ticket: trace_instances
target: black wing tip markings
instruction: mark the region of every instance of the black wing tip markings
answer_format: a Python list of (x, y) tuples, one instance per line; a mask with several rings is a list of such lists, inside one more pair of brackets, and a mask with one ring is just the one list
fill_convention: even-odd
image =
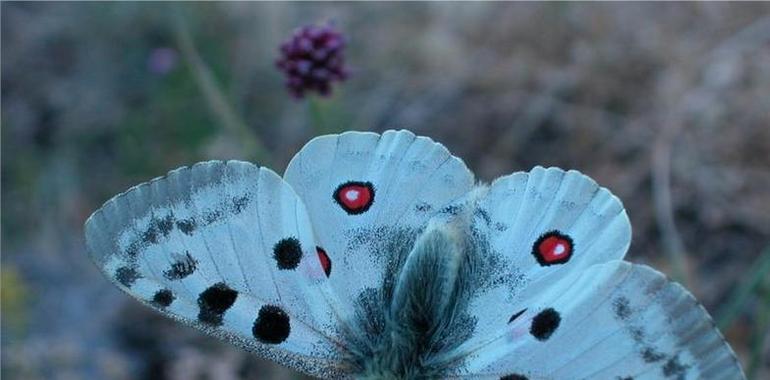
[(115, 280), (124, 286), (130, 288), (134, 283), (138, 279), (142, 278), (142, 275), (138, 272), (134, 266), (121, 266), (115, 271), (114, 276)]
[[(660, 293), (678, 294), (678, 299), (673, 305), (657, 303), (666, 312), (673, 312), (682, 305), (690, 305), (696, 308), (686, 307), (692, 311), (697, 310), (694, 314), (688, 313), (691, 323), (681, 323), (683, 331), (672, 330), (671, 334), (676, 336), (676, 352), (670, 353), (663, 352), (653, 345), (645, 341), (647, 334), (643, 325), (632, 323), (632, 315), (640, 310), (631, 306), (631, 298), (619, 296), (612, 299), (611, 305), (614, 318), (626, 326), (626, 330), (638, 347), (638, 355), (646, 363), (655, 364), (659, 375), (665, 378), (685, 378), (691, 370), (697, 370), (701, 377), (714, 377), (716, 372), (721, 378), (726, 373), (745, 379), (742, 369), (735, 354), (722, 335), (706, 310), (688, 290), (662, 273), (648, 266), (622, 261), (618, 263), (651, 279), (650, 283), (656, 285), (644, 290), (646, 297), (653, 297)], [(680, 352), (691, 350), (692, 339), (698, 339), (699, 347), (709, 347), (708, 351), (692, 354), (702, 359), (707, 356), (713, 359), (706, 363), (696, 358), (694, 362), (686, 363), (681, 360)], [(732, 369), (721, 366), (716, 369), (711, 368), (713, 363), (720, 362), (726, 359), (732, 364)], [(679, 318), (683, 317), (675, 313), (671, 316), (661, 318)], [(715, 373), (707, 373), (708, 369)], [(702, 340), (708, 338), (708, 343)]]
[(256, 164), (250, 162), (238, 160), (209, 160), (199, 162), (192, 165), (184, 165), (169, 171), (163, 175), (155, 177), (149, 180), (133, 186), (122, 192), (112, 197), (106, 201), (87, 219), (85, 224), (88, 225), (94, 217), (97, 214), (108, 205), (123, 198), (128, 194), (150, 186), (156, 183), (178, 175), (188, 171), (193, 171), (205, 167), (211, 167), (220, 166), (224, 167), (231, 166), (244, 166), (251, 167), (255, 169), (264, 169), (264, 168)]
[[(182, 166), (167, 172), (167, 173), (131, 187), (107, 200), (95, 211), (90, 215), (84, 224), (85, 236), (89, 254), (95, 262), (103, 266), (106, 256), (113, 254), (114, 250), (97, 243), (102, 243), (106, 242), (105, 238), (116, 238), (113, 236), (109, 237), (103, 236), (120, 233), (114, 228), (123, 228), (123, 225), (114, 225), (115, 221), (110, 219), (106, 214), (107, 212), (116, 213), (133, 194), (144, 192), (149, 190), (160, 182), (199, 170), (216, 167), (238, 167), (259, 170), (270, 170), (249, 162), (236, 160), (210, 160), (196, 163), (190, 166)], [(156, 240), (159, 233), (165, 235), (172, 226), (168, 224), (168, 216), (157, 223), (157, 230), (148, 232), (143, 231), (145, 243)], [(197, 227), (196, 220), (178, 220), (176, 226), (184, 233), (190, 235)], [(136, 216), (134, 211), (129, 210), (128, 215)], [(138, 247), (134, 247), (134, 251), (138, 251)]]
[(238, 160), (209, 160), (199, 162), (192, 165), (184, 165), (169, 171), (163, 175), (155, 177), (149, 180), (133, 186), (122, 192), (112, 197), (106, 201), (87, 219), (85, 224), (88, 225), (94, 217), (97, 214), (108, 205), (123, 198), (128, 194), (151, 186), (156, 183), (189, 171), (194, 171), (206, 167), (224, 167), (243, 166), (255, 169), (261, 169), (270, 170), (250, 162)]
[(194, 217), (189, 217), (189, 218), (177, 220), (176, 223), (177, 228), (185, 235), (192, 236), (194, 232), (198, 226), (196, 221)]
[[(170, 211), (155, 216), (153, 209), (162, 205), (137, 201), (143, 195), (157, 191), (158, 186), (178, 186), (179, 181), (193, 181), (195, 170), (217, 170), (216, 176), (209, 178), (212, 184), (226, 180), (230, 173), (243, 173), (249, 170), (262, 170), (258, 165), (242, 161), (222, 161), (212, 160), (178, 168), (170, 171), (165, 175), (132, 187), (108, 200), (88, 218), (85, 224), (86, 245), (88, 254), (101, 270), (125, 287), (130, 287), (140, 275), (129, 271), (130, 267), (136, 272), (137, 255), (149, 247), (160, 243), (165, 239), (177, 228), (184, 235), (192, 236), (200, 225), (215, 222), (227, 213), (237, 214), (243, 211), (252, 199), (249, 193), (241, 194), (222, 200), (215, 210), (208, 210), (200, 215), (178, 218)], [(123, 250), (117, 247), (118, 236), (132, 226), (136, 218), (148, 218), (147, 227), (135, 231)], [(165, 272), (166, 277), (170, 279), (184, 278), (195, 269), (196, 262), (188, 256), (183, 269), (181, 264)], [(115, 255), (125, 255), (120, 260), (124, 268), (115, 273), (109, 273), (106, 265), (108, 258)], [(160, 182), (167, 179), (167, 183)]]

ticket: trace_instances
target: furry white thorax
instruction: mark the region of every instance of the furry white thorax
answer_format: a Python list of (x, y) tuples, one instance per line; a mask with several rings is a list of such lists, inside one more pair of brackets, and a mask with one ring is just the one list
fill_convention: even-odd
[(457, 341), (447, 344), (447, 338), (453, 333), (467, 304), (474, 266), (475, 244), (470, 232), (470, 206), (485, 189), (480, 188), (468, 197), (466, 202), (458, 205), (457, 213), (435, 217), (417, 238), (397, 275), (389, 307), (385, 308), (385, 328), (375, 349), (376, 354), (362, 360), (362, 373), (356, 378), (365, 379), (408, 379), (440, 377), (447, 365), (461, 359), (452, 356), (452, 349), (462, 343)]

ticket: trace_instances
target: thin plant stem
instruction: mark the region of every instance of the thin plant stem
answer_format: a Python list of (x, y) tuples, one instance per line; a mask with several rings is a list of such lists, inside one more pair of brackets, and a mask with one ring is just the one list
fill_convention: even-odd
[(310, 95), (307, 100), (310, 122), (315, 134), (318, 135), (323, 135), (328, 133), (326, 122), (323, 109), (319, 99), (317, 97)]
[(761, 284), (764, 279), (770, 277), (770, 247), (767, 247), (755, 262), (749, 267), (753, 270), (746, 276), (744, 281), (733, 293), (728, 304), (720, 310), (717, 320), (717, 324), (720, 329), (728, 329), (733, 323), (755, 291)]
[(260, 164), (269, 165), (270, 155), (266, 147), (255, 133), (249, 129), (247, 125), (237, 114), (230, 105), (224, 93), (218, 84), (211, 70), (202, 58), (195, 46), (192, 36), (180, 10), (176, 7), (174, 17), (174, 29), (176, 40), (183, 55), (192, 68), (194, 80), (205, 97), (207, 105), (221, 124), (233, 137), (237, 139), (241, 147), (242, 153), (257, 160)]
[(758, 375), (759, 369), (762, 365), (764, 360), (763, 355), (764, 344), (770, 335), (770, 276), (764, 276), (764, 285), (761, 289), (760, 304), (759, 310), (757, 314), (754, 332), (751, 338), (750, 346), (751, 348), (747, 377), (750, 379), (759, 379)]
[(677, 228), (674, 213), (671, 191), (671, 148), (677, 135), (683, 126), (681, 119), (670, 123), (662, 130), (652, 150), (652, 172), (653, 198), (657, 223), (661, 233), (664, 252), (666, 253), (672, 266), (672, 278), (686, 286), (690, 285), (689, 271), (687, 266), (686, 249)]

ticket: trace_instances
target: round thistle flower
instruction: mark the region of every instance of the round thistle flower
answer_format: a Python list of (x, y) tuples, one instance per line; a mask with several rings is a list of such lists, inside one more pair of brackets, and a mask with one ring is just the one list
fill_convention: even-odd
[(331, 82), (345, 80), (348, 75), (344, 60), (344, 51), (345, 43), (343, 35), (330, 25), (321, 26), (311, 25), (296, 29), (292, 36), (280, 45), (280, 57), (276, 62), (276, 66), (287, 76), (286, 85), (291, 95), (297, 98), (302, 98), (307, 91), (314, 91), (323, 96), (328, 96), (331, 92)]

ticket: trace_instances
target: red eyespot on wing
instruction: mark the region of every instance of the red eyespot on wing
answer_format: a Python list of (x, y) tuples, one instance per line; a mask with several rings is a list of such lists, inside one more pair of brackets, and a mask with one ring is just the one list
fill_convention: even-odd
[(375, 192), (372, 184), (368, 182), (348, 182), (339, 186), (333, 195), (334, 200), (349, 214), (354, 215), (361, 214), (367, 211), (371, 206), (374, 201)]
[(562, 264), (569, 261), (573, 253), (574, 248), (572, 238), (555, 230), (544, 234), (537, 240), (533, 246), (532, 253), (540, 264), (542, 266), (548, 266), (556, 264)]
[(332, 263), (325, 250), (320, 247), (316, 247), (317, 252), (320, 263), (327, 277), (329, 277), (331, 272)]

